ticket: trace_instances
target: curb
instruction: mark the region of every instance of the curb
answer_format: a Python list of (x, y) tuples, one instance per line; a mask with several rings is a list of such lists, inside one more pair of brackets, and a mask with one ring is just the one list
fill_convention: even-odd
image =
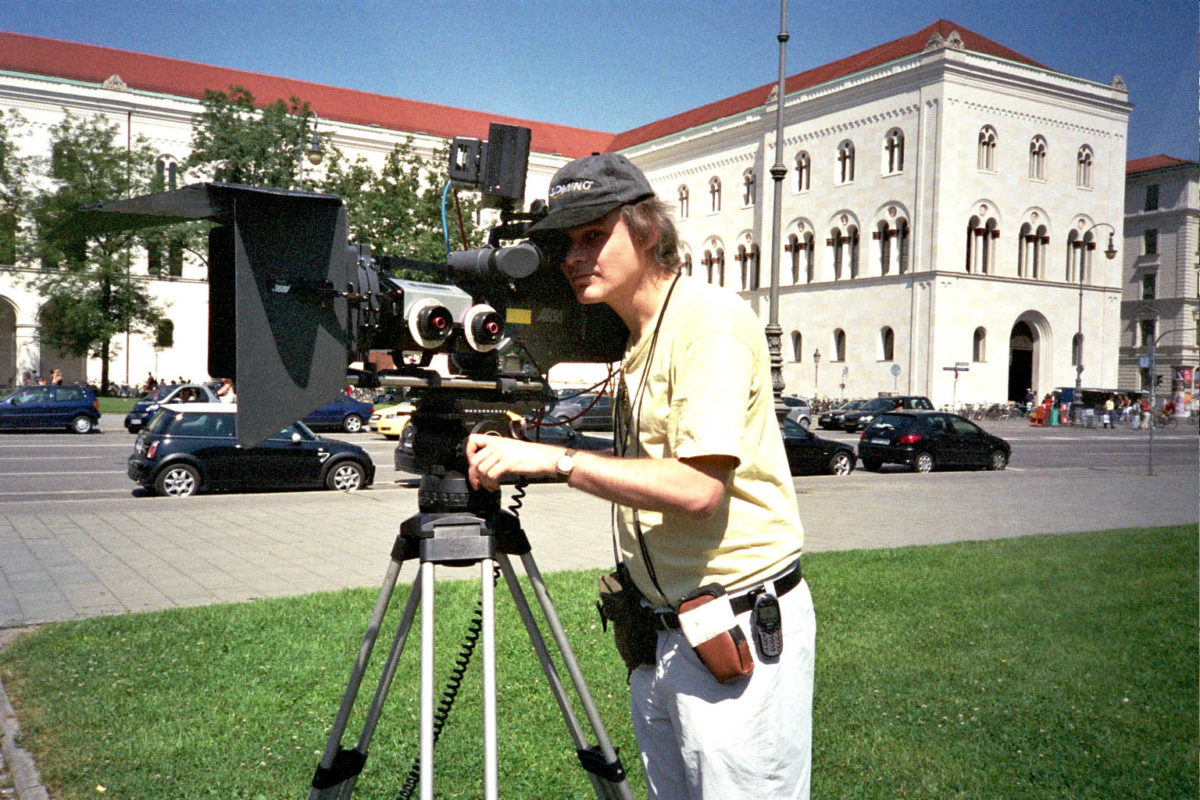
[[(7, 768), (9, 779), (15, 792), (15, 800), (50, 800), (48, 792), (44, 786), (31, 754), (18, 745), (20, 726), (14, 709), (11, 704), (2, 681), (0, 681), (0, 774)], [(14, 637), (28, 628), (0, 629), (0, 649), (10, 642)], [(0, 796), (13, 797), (12, 793)]]
[(2, 684), (0, 684), (0, 761), (7, 766), (18, 800), (49, 800), (49, 796), (41, 781), (40, 775), (30, 754), (16, 743), (20, 730), (17, 718)]

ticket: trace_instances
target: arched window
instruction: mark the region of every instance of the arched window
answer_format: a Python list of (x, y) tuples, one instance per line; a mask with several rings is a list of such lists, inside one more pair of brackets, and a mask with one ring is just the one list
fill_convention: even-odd
[(903, 172), (904, 160), (904, 133), (898, 128), (894, 128), (888, 132), (884, 139), (883, 150), (883, 173), (889, 175)]
[(739, 245), (735, 260), (740, 264), (741, 283), (740, 287), (743, 291), (747, 289), (749, 285), (748, 277), (749, 265), (749, 260), (747, 251), (744, 245)]
[(790, 258), (791, 272), (791, 283), (794, 285), (800, 283), (800, 245), (798, 237), (794, 234), (789, 234), (787, 242), (785, 246), (785, 252), (789, 254)]
[(802, 336), (799, 331), (793, 331), (791, 334), (791, 341), (793, 358), (792, 360), (797, 363), (802, 362), (802, 353), (803, 351)]
[(978, 169), (991, 172), (995, 170), (995, 155), (997, 140), (996, 130), (990, 126), (984, 126), (980, 131), (978, 139), (977, 164)]
[(756, 176), (753, 169), (748, 169), (743, 172), (743, 195), (742, 200), (744, 206), (751, 206), (755, 205), (756, 197)]
[(890, 362), (894, 360), (894, 334), (893, 329), (889, 326), (884, 326), (880, 331), (880, 345), (881, 361)]
[(713, 283), (715, 259), (714, 259), (712, 251), (705, 249), (701, 262), (705, 269), (705, 279), (707, 283), (711, 284)]
[(180, 170), (177, 160), (172, 155), (162, 155), (156, 161), (155, 167), (157, 186), (158, 191), (178, 189)]
[(1040, 135), (1035, 137), (1031, 140), (1030, 147), (1029, 178), (1037, 180), (1045, 180), (1045, 171), (1047, 148), (1046, 140)]
[(986, 360), (986, 330), (982, 327), (977, 327), (974, 332), (973, 336), (972, 355), (973, 362), (982, 362)]
[(1034, 237), (1034, 246), (1032, 252), (1032, 277), (1036, 279), (1045, 277), (1046, 252), (1050, 240), (1048, 234), (1048, 230), (1045, 225), (1040, 225), (1035, 232)]
[(850, 277), (853, 279), (859, 277), (859, 232), (857, 226), (851, 225), (848, 230), (848, 249)]
[(685, 184), (678, 187), (678, 215), (679, 219), (687, 219), (689, 214), (689, 189)]
[(805, 232), (802, 246), (805, 254), (805, 259), (806, 283), (812, 283), (815, 279), (815, 238), (813, 232)]
[(716, 269), (717, 285), (724, 287), (726, 285), (725, 280), (725, 253), (723, 248), (718, 248), (716, 252)]
[(853, 182), (854, 178), (855, 163), (855, 149), (853, 143), (849, 140), (845, 140), (838, 146), (837, 153), (837, 174), (838, 178), (837, 183), (842, 184)]
[(713, 214), (721, 211), (721, 182), (719, 178), (713, 177), (709, 182), (710, 206), (710, 210)]
[(797, 192), (805, 192), (810, 189), (811, 177), (811, 160), (809, 155), (806, 151), (802, 151), (796, 156)]
[(887, 221), (880, 221), (877, 226), (874, 236), (879, 242), (879, 275), (887, 275), (890, 273), (892, 252), (891, 231)]
[(965, 272), (987, 274), (992, 271), (993, 252), (992, 241), (998, 237), (998, 224), (994, 218), (990, 218), (985, 221), (976, 216), (972, 216), (968, 223), (967, 230)]
[(682, 271), (685, 276), (692, 276), (693, 272), (693, 268), (692, 255), (689, 253), (684, 253), (682, 260)]
[(834, 350), (835, 356), (834, 360), (838, 362), (844, 362), (846, 359), (846, 333), (840, 328), (835, 330), (833, 335), (834, 341)]
[(901, 275), (908, 272), (910, 268), (909, 257), (909, 228), (907, 219), (901, 218), (896, 221), (895, 241), (894, 246), (896, 251), (898, 271)]
[(826, 241), (830, 246), (832, 250), (833, 277), (834, 281), (842, 279), (843, 254), (844, 252), (845, 238), (842, 232), (839, 228), (834, 228), (831, 232), (830, 239)]
[(174, 347), (174, 322), (166, 318), (162, 318), (155, 324), (153, 346), (156, 351), (160, 351)]
[(1092, 174), (1093, 154), (1090, 146), (1084, 145), (1079, 150), (1077, 156), (1077, 186), (1081, 188), (1092, 188)]

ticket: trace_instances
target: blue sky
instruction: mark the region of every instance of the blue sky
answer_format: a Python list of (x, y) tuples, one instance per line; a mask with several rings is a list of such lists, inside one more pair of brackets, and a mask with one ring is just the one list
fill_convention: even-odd
[[(106, 46), (615, 133), (776, 80), (778, 68), (778, 0), (289, 0), (0, 0), (0, 29)], [(788, 0), (787, 72), (791, 75), (919, 30), (939, 18), (946, 18), (1061, 72), (1106, 83), (1119, 73), (1128, 84), (1132, 103), (1128, 158), (1159, 154), (1197, 159), (1200, 21), (1197, 0)]]

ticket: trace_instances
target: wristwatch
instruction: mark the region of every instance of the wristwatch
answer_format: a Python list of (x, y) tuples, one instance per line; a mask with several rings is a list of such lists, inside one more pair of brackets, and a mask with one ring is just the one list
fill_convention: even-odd
[(578, 451), (574, 449), (569, 448), (558, 458), (555, 465), (558, 476), (564, 481), (568, 480), (575, 467), (575, 462), (574, 457)]

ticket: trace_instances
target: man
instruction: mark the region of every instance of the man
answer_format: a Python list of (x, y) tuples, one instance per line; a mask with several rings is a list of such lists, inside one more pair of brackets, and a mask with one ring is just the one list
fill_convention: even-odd
[[(657, 198), (643, 174), (622, 156), (600, 153), (563, 166), (551, 182), (548, 215), (533, 227), (535, 235), (565, 234), (563, 272), (581, 304), (607, 303), (630, 330), (615, 407), (615, 454), (583, 453), (500, 437), (472, 435), (466, 446), (473, 486), (495, 491), (504, 476), (564, 477), (569, 486), (614, 502), (619, 551), (643, 597), (661, 613), (654, 663), (636, 667), (630, 677), (632, 714), (651, 798), (808, 798), (815, 626), (811, 598), (798, 566), (803, 536), (776, 416), (763, 328), (752, 310), (734, 294), (678, 275), (677, 241), (669, 209)], [(753, 674), (721, 684), (680, 631), (679, 603), (685, 596), (708, 584), (719, 584), (733, 598), (728, 607), (753, 652)], [(782, 620), (782, 649), (778, 655), (756, 639), (750, 606), (777, 597)]]

